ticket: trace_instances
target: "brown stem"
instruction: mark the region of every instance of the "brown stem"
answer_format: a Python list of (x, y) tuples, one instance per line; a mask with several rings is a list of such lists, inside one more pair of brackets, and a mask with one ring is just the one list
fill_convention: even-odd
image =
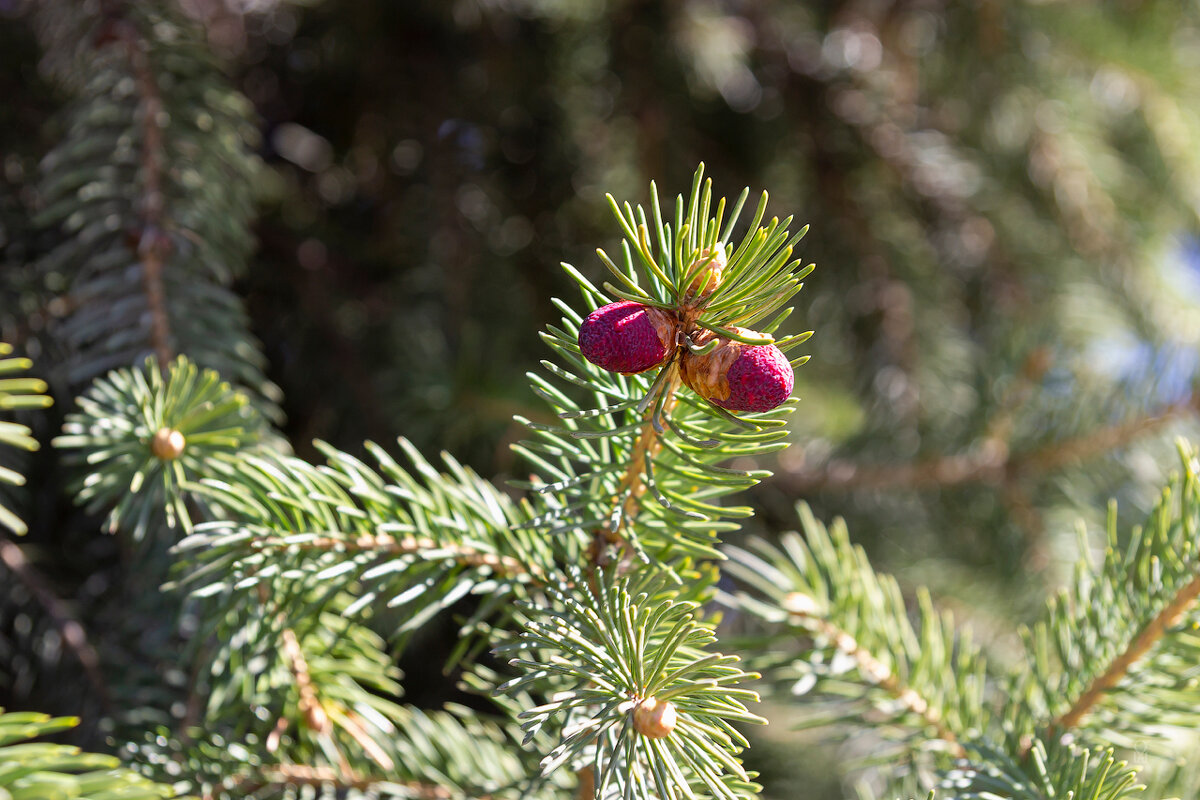
[(867, 680), (882, 688), (895, 698), (907, 709), (935, 731), (937, 737), (950, 745), (952, 754), (956, 757), (964, 757), (966, 752), (954, 733), (945, 723), (940, 714), (919, 692), (902, 682), (897, 675), (865, 648), (860, 645), (854, 637), (828, 620), (802, 613), (793, 612), (794, 616), (802, 617), (810, 627), (844, 653), (852, 657)]
[[(180, 738), (185, 751), (193, 740), (192, 731), (198, 724), (204, 712), (204, 699), (201, 694), (201, 674), (209, 663), (202, 655), (197, 655), (194, 660), (189, 671), (188, 688), (184, 716), (178, 728)], [(173, 758), (179, 763), (183, 763), (183, 750), (174, 754)], [(202, 653), (208, 648), (201, 648)]]
[(991, 452), (948, 455), (904, 464), (884, 465), (866, 465), (840, 460), (831, 461), (818, 470), (791, 472), (781, 476), (789, 492), (804, 492), (825, 489), (865, 489), (922, 488), (948, 486), (977, 481), (998, 481), (1002, 476), (1006, 459), (993, 457)]
[(332, 729), (332, 725), (321, 703), (313, 686), (307, 662), (295, 633), (291, 628), (284, 628), (281, 635), (284, 653), (299, 694), (298, 708), (303, 716), (307, 727), (319, 735), (328, 735)]
[(88, 640), (83, 626), (68, 609), (61, 599), (50, 589), (47, 583), (29, 562), (20, 548), (8, 539), (0, 537), (0, 560), (30, 591), (57, 627), (64, 642), (75, 654), (106, 713), (112, 710), (111, 699), (100, 668), (99, 656)]
[[(340, 789), (369, 790), (378, 784), (399, 785), (405, 787), (413, 798), (420, 800), (448, 800), (460, 796), (447, 788), (418, 781), (409, 781), (386, 777), (372, 777), (348, 776), (328, 767), (318, 767), (296, 764), (277, 764), (263, 767), (254, 773), (236, 776), (229, 788), (248, 793), (271, 786), (320, 786), (331, 785)], [(493, 795), (487, 794), (473, 795), (472, 800), (493, 800)]]
[[(661, 448), (661, 442), (653, 423), (655, 403), (651, 403), (644, 413), (644, 422), (633, 447), (625, 473), (620, 481), (618, 493), (614, 499), (614, 507), (619, 504), (621, 509), (614, 528), (610, 521), (597, 532), (597, 540), (593, 548), (593, 561), (598, 564), (602, 558), (604, 544), (615, 544), (624, 550), (625, 540), (621, 532), (627, 520), (635, 517), (640, 507), (641, 500), (648, 488), (645, 480), (647, 463)], [(676, 403), (675, 393), (681, 384), (680, 374), (675, 363), (664, 368), (672, 370), (663, 391), (665, 395), (663, 414), (669, 414)]]
[(165, 113), (161, 94), (148, 58), (147, 43), (132, 22), (122, 19), (113, 22), (113, 30), (123, 44), (133, 73), (140, 101), (142, 186), (140, 205), (142, 228), (138, 238), (137, 251), (141, 262), (143, 285), (150, 314), (150, 342), (160, 369), (165, 372), (172, 357), (171, 336), (163, 274), (166, 258), (171, 248), (170, 239), (164, 231), (165, 195), (163, 189), (165, 147), (161, 120)]
[[(621, 510), (614, 527), (611, 520), (596, 531), (589, 556), (593, 570), (591, 582), (595, 592), (595, 572), (607, 562), (607, 547), (614, 544), (627, 557), (632, 555), (621, 532), (627, 519), (635, 518), (641, 501), (648, 487), (645, 481), (647, 460), (653, 457), (662, 446), (653, 423), (656, 403), (651, 402), (643, 417), (644, 421), (633, 446), (627, 467), (614, 500), (613, 511)], [(586, 767), (576, 772), (577, 782), (576, 800), (590, 800), (596, 796), (595, 775), (592, 767)], [(670, 413), (676, 402), (675, 393), (682, 383), (677, 365), (672, 363), (664, 368), (672, 370), (664, 389), (663, 413)]]
[(393, 760), (371, 736), (369, 732), (362, 724), (361, 717), (349, 710), (344, 710), (339, 719), (341, 728), (357, 742), (367, 756), (386, 772), (392, 771), (395, 767)]
[[(305, 726), (318, 735), (327, 738), (338, 756), (340, 774), (356, 780), (357, 775), (331, 736), (332, 725), (316, 691), (312, 683), (307, 661), (294, 630), (289, 627), (283, 627), (281, 634), (283, 649), (288, 665), (299, 694), (298, 709), (303, 716)], [(267, 588), (261, 582), (257, 587), (258, 600), (264, 608), (268, 605), (269, 596)], [(282, 613), (277, 613), (276, 618), (281, 624), (284, 620)]]
[(577, 800), (593, 800), (596, 792), (595, 785), (595, 775), (594, 770), (591, 766), (587, 766), (578, 771), (576, 775), (578, 782), (576, 794)]
[(1180, 418), (1195, 414), (1200, 396), (1192, 395), (1185, 400), (1167, 407), (1157, 414), (1142, 417), (1108, 427), (1098, 429), (1081, 436), (1040, 449), (1017, 459), (1017, 468), (1040, 472), (1055, 469), (1074, 461), (1082, 461), (1124, 445), (1145, 434), (1161, 428)]
[(1011, 384), (1000, 398), (985, 427), (984, 441), (994, 441), (1006, 447), (1011, 439), (1012, 431), (1016, 417), (1019, 412), (1034, 394), (1037, 384), (1052, 365), (1053, 355), (1047, 346), (1038, 346), (1028, 352), (1019, 371)]
[(971, 452), (938, 457), (904, 464), (886, 465), (861, 465), (846, 461), (833, 461), (818, 470), (794, 471), (781, 476), (790, 492), (802, 492), (823, 489), (874, 489), (942, 487), (974, 482), (1002, 483), (1012, 476), (1026, 476), (1056, 469), (1073, 462), (1086, 460), (1129, 443), (1138, 437), (1157, 430), (1178, 419), (1195, 413), (1200, 396), (1194, 395), (1181, 402), (1168, 406), (1158, 413), (1094, 430), (1080, 436), (1053, 443), (1026, 453), (1009, 454), (1005, 447), (987, 446)]
[(253, 541), (252, 545), (255, 549), (288, 548), (318, 550), (371, 551), (383, 554), (411, 554), (435, 550), (452, 552), (460, 563), (475, 567), (488, 567), (501, 577), (510, 577), (516, 575), (531, 575), (539, 579), (544, 579), (540, 569), (526, 564), (512, 557), (481, 551), (466, 545), (439, 543), (427, 538), (408, 537), (398, 540), (386, 534), (373, 535), (365, 534), (353, 539), (324, 536), (306, 541), (294, 542), (278, 537), (269, 537)]
[(1092, 682), (1084, 693), (1078, 697), (1068, 710), (1053, 721), (1049, 727), (1052, 734), (1064, 732), (1075, 728), (1095, 705), (1100, 702), (1106, 692), (1117, 685), (1132, 665), (1145, 655), (1163, 635), (1167, 629), (1174, 626), (1200, 594), (1200, 573), (1181, 589), (1164, 609), (1145, 625), (1129, 645), (1108, 667), (1104, 672)]

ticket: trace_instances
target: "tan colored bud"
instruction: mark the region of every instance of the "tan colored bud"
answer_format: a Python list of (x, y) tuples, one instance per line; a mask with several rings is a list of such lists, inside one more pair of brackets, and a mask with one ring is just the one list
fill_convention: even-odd
[(703, 263), (708, 260), (707, 264), (701, 268), (691, 282), (688, 288), (689, 294), (696, 298), (703, 298), (708, 296), (719, 287), (725, 269), (727, 265), (727, 257), (723, 245), (717, 244), (714, 248), (702, 250), (696, 262), (689, 266), (689, 272), (697, 262)]
[(660, 701), (653, 697), (649, 697), (638, 702), (633, 711), (633, 721), (635, 730), (645, 736), (658, 739), (667, 737), (675, 728), (677, 721), (677, 716), (674, 706), (668, 701)]
[(151, 441), (151, 451), (156, 458), (165, 461), (171, 461), (181, 456), (184, 451), (186, 443), (185, 437), (180, 431), (164, 427), (156, 432)]
[(309, 729), (318, 733), (327, 733), (330, 728), (330, 724), (328, 716), (320, 703), (314, 700), (306, 704), (301, 702), (301, 709), (303, 713), (305, 726)]
[(701, 357), (685, 349), (680, 362), (680, 371), (683, 382), (700, 396), (710, 400), (723, 400), (729, 398), (730, 390), (725, 376), (729, 368), (740, 354), (741, 344), (720, 337), (714, 332), (702, 329), (690, 338), (697, 347), (705, 346), (714, 339), (719, 339), (716, 348)]
[(790, 592), (783, 599), (781, 603), (782, 608), (790, 614), (802, 617), (811, 617), (816, 616), (818, 609), (817, 603), (810, 595), (799, 592)]

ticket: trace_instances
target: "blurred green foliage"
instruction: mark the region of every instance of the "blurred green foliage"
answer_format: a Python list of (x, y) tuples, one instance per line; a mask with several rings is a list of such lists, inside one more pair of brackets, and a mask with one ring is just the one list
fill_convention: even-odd
[[(523, 477), (507, 446), (520, 436), (511, 416), (540, 414), (523, 376), (544, 353), (536, 331), (555, 315), (549, 298), (570, 291), (560, 260), (601, 277), (594, 249), (617, 242), (602, 194), (643, 202), (647, 181), (682, 192), (697, 162), (705, 161), (719, 193), (734, 195), (745, 185), (771, 191), (771, 211), (812, 225), (801, 253), (818, 264), (791, 325), (815, 329), (811, 363), (797, 374), (796, 441), (752, 498), (763, 532), (794, 526), (793, 503), (806, 499), (821, 519), (843, 515), (880, 565), (972, 620), (992, 658), (1003, 662), (1012, 642), (988, 635), (1032, 615), (1072, 561), (1077, 518), (1098, 529), (1106, 497), (1117, 496), (1128, 520), (1143, 517), (1173, 460), (1170, 437), (1194, 432), (1200, 330), (1200, 6), (1194, 0), (976, 3), (752, 0), (357, 0), (187, 0), (179, 5), (204, 24), (210, 44), (256, 109), (263, 137), (256, 261), (237, 286), (284, 395), (288, 435), (303, 456), (314, 437), (345, 447), (407, 435), (425, 453), (445, 448), (489, 477)], [(0, 270), (0, 338), (52, 364), (55, 344), (40, 334), (63, 311), (29, 265), (54, 242), (27, 221), (42, 201), (33, 188), (38, 160), (62, 134), (56, 91), (45, 81), (25, 6), (0, 1)], [(62, 593), (81, 602), (114, 593), (57, 552), (89, 526), (54, 496), (33, 496), (26, 520), (54, 533), (38, 543)], [(0, 705), (21, 708), (56, 691), (53, 679), (0, 686)], [(113, 548), (91, 542), (86, 557), (113, 563)], [(9, 633), (25, 625), (12, 615), (0, 620)], [(34, 461), (31, 484), (53, 464)]]

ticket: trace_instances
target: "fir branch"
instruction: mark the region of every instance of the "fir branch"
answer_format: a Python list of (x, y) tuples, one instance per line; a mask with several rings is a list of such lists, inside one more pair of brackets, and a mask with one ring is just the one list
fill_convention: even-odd
[[(591, 573), (588, 583), (588, 591), (597, 591), (598, 572), (609, 562), (608, 545), (615, 545), (623, 554), (624, 560), (633, 557), (621, 532), (622, 527), (637, 518), (641, 498), (648, 488), (645, 482), (647, 463), (661, 447), (654, 421), (656, 412), (651, 406), (643, 415), (644, 422), (635, 441), (610, 512), (604, 525), (597, 529), (589, 554)], [(596, 771), (594, 765), (586, 764), (576, 770), (576, 800), (591, 800), (596, 797)], [(676, 402), (675, 393), (681, 385), (678, 370), (672, 366), (664, 392), (664, 407), (669, 415)]]
[[(334, 787), (340, 790), (374, 790), (390, 797), (400, 795), (417, 800), (495, 800), (493, 795), (485, 793), (463, 795), (445, 787), (417, 781), (397, 779), (383, 776), (359, 776), (345, 775), (329, 767), (282, 763), (262, 766), (253, 773), (245, 773), (234, 777), (227, 788), (249, 793), (274, 786), (285, 787)], [(210, 793), (205, 796), (206, 800), (212, 800), (216, 796)]]
[(461, 565), (477, 568), (486, 568), (499, 577), (509, 578), (530, 575), (536, 584), (546, 582), (546, 576), (538, 564), (526, 564), (511, 556), (486, 551), (464, 544), (449, 544), (429, 538), (406, 537), (399, 540), (388, 533), (377, 532), (349, 536), (341, 535), (321, 535), (310, 533), (287, 536), (268, 536), (252, 540), (249, 545), (256, 550), (313, 550), (335, 552), (367, 552), (384, 555), (415, 555), (422, 558), (443, 557), (448, 550)]
[[(641, 499), (649, 489), (647, 482), (647, 465), (662, 448), (659, 431), (656, 427), (656, 417), (660, 412), (650, 405), (642, 416), (643, 422), (627, 458), (625, 472), (618, 483), (618, 490), (604, 526), (596, 535), (624, 550), (626, 542), (620, 532), (639, 515)], [(674, 409), (676, 402), (675, 394), (681, 385), (678, 369), (669, 365), (670, 372), (663, 390), (662, 413), (669, 414)], [(606, 563), (601, 548), (594, 542), (592, 560), (594, 566), (601, 567)]]
[(195, 480), (231, 475), (239, 458), (258, 448), (269, 427), (247, 396), (220, 379), (216, 371), (201, 368), (181, 355), (162, 373), (149, 357), (141, 369), (118, 369), (99, 379), (76, 401), (79, 409), (66, 417), (62, 434), (53, 441), (54, 446), (66, 450), (75, 474), (72, 486), (76, 501), (94, 511), (108, 508), (108, 530), (126, 532), (138, 543), (150, 541), (161, 520), (168, 529), (192, 530), (194, 511), (187, 502), (193, 497), (185, 487)]
[(1059, 469), (1072, 463), (1096, 458), (1164, 428), (1174, 422), (1194, 415), (1200, 405), (1200, 394), (1192, 394), (1187, 399), (1166, 406), (1154, 412), (1042, 446), (1026, 452), (1010, 452), (1006, 442), (993, 438), (986, 439), (980, 447), (964, 453), (937, 456), (907, 463), (889, 464), (861, 464), (843, 460), (833, 460), (820, 467), (781, 471), (779, 478), (790, 491), (801, 494), (825, 489), (844, 490), (881, 489), (919, 489), (975, 483), (999, 484)]
[(335, 765), (316, 763), (313, 752), (295, 751), (285, 758), (276, 753), (269, 757), (225, 747), (224, 738), (213, 738), (204, 746), (221, 764), (215, 772), (206, 764), (213, 781), (198, 793), (209, 800), (238, 800), (264, 788), (311, 787), (345, 793), (350, 797), (366, 796), (402, 800), (427, 797), (441, 800), (562, 800), (565, 785), (529, 779), (532, 766), (529, 756), (514, 744), (511, 732), (476, 712), (460, 707), (437, 711), (424, 711), (411, 707), (397, 707), (391, 718), (394, 727), (380, 744), (395, 762), (393, 767), (381, 769), (378, 763), (362, 764), (350, 772)]
[[(392, 740), (404, 714), (394, 699), (400, 695), (399, 672), (391, 663), (382, 638), (334, 613), (342, 604), (279, 587), (276, 593), (256, 591), (261, 600), (249, 607), (233, 610), (210, 601), (203, 610), (220, 621), (213, 626), (209, 662), (209, 697), (202, 725), (209, 731), (242, 731), (248, 707), (266, 708), (276, 715), (270, 726), (254, 725), (270, 756), (300, 761), (318, 758), (352, 779), (375, 768), (392, 769), (401, 757)], [(290, 727), (298, 734), (285, 739), (284, 734)], [(301, 621), (298, 608), (309, 612)]]
[(439, 474), (406, 440), (400, 442), (413, 464), (412, 473), (399, 465), (381, 448), (367, 444), (380, 466), (374, 468), (319, 442), (329, 464), (317, 467), (297, 459), (268, 454), (243, 458), (232, 476), (205, 481), (190, 488), (226, 511), (226, 519), (203, 524), (177, 547), (189, 555), (192, 567), (179, 583), (198, 596), (220, 595), (230, 603), (262, 582), (275, 586), (280, 574), (287, 574), (293, 587), (356, 598), (347, 612), (356, 617), (370, 615), (376, 607), (392, 607), (408, 611), (396, 635), (405, 636), (434, 614), (473, 592), (484, 598), (475, 618), (464, 627), (464, 633), (486, 617), (506, 614), (512, 595), (520, 596), (558, 573), (557, 563), (580, 560), (581, 554), (566, 541), (538, 536), (525, 528), (529, 513), (490, 484), (446, 455), (451, 475)]
[[(286, 625), (286, 617), (281, 613), (276, 616), (281, 626), (279, 635), (288, 670), (293, 678), (298, 694), (298, 701), (296, 705), (304, 725), (318, 737), (330, 742), (342, 773), (352, 777), (356, 774), (333, 737), (334, 722), (318, 694), (308, 662), (295, 631)], [(385, 770), (393, 769), (394, 763), (371, 738), (352, 712), (336, 713), (337, 725), (350, 736), (375, 763)], [(271, 735), (277, 744), (279, 740), (276, 734), (287, 728), (287, 717), (282, 713)], [(260, 604), (268, 606), (268, 594), (266, 586), (260, 583), (256, 588)], [(268, 746), (268, 750), (272, 752), (276, 749)]]
[[(715, 542), (720, 533), (739, 528), (734, 520), (752, 515), (748, 507), (717, 505), (723, 497), (751, 486), (771, 473), (720, 466), (730, 458), (762, 456), (787, 446), (785, 420), (796, 404), (793, 399), (770, 411), (735, 416), (691, 391), (682, 391), (678, 360), (685, 351), (701, 346), (687, 337), (716, 330), (727, 338), (761, 343), (773, 341), (770, 335), (732, 329), (766, 320), (775, 330), (792, 310), (775, 311), (801, 288), (801, 279), (813, 269), (789, 258), (804, 229), (792, 236), (786, 229), (792, 219), (773, 219), (760, 228), (768, 197), (763, 193), (751, 226), (738, 247), (719, 239), (725, 200), (713, 203), (711, 181), (703, 178), (703, 164), (696, 170), (689, 199), (676, 196), (674, 220), (664, 221), (656, 187), (651, 183), (651, 210), (607, 200), (625, 237), (619, 262), (598, 251), (603, 264), (629, 292), (605, 282), (603, 292), (571, 265), (562, 266), (578, 284), (588, 310), (611, 297), (633, 296), (674, 316), (679, 325), (674, 348), (659, 367), (634, 376), (610, 372), (584, 359), (578, 345), (583, 316), (562, 301), (554, 301), (564, 313), (560, 325), (550, 325), (542, 337), (561, 359), (562, 366), (545, 360), (542, 365), (567, 388), (531, 373), (534, 391), (549, 403), (560, 424), (545, 424), (518, 417), (535, 435), (513, 449), (527, 457), (539, 473), (532, 482), (516, 484), (540, 494), (538, 513), (529, 525), (552, 535), (571, 533), (591, 542), (590, 560), (602, 565), (618, 551), (623, 560), (655, 554), (666, 566), (674, 558), (720, 558)], [(692, 285), (718, 252), (729, 259), (712, 294), (697, 296)], [(778, 342), (787, 349), (808, 338), (804, 333)], [(574, 398), (575, 386), (588, 390), (591, 403)], [(749, 192), (745, 189), (735, 208), (735, 218)], [(705, 217), (714, 205), (717, 216)], [(723, 233), (732, 232), (732, 218)]]
[(950, 753), (959, 759), (967, 753), (955, 733), (948, 727), (935, 706), (867, 649), (859, 644), (852, 635), (829, 620), (811, 614), (806, 611), (789, 609), (785, 600), (784, 609), (821, 637), (830, 642), (839, 650), (854, 659), (860, 672), (869, 682), (878, 686), (898, 701), (905, 708), (921, 719), (923, 723), (934, 731), (936, 737), (948, 743)]
[(1181, 664), (1194, 662), (1197, 650), (1189, 627), (1178, 625), (1200, 594), (1200, 497), (1194, 453), (1180, 444), (1181, 475), (1172, 479), (1144, 524), (1134, 528), (1125, 544), (1119, 542), (1115, 504), (1110, 505), (1103, 562), (1095, 567), (1083, 558), (1070, 585), (1048, 601), (1046, 615), (1024, 634), (1029, 670), (1015, 674), (1005, 693), (1011, 699), (1008, 727), (1021, 737), (1043, 730), (1056, 737), (1074, 731), (1077, 736), (1128, 736), (1135, 730), (1154, 738), (1170, 727), (1195, 727), (1196, 688), (1176, 672)]
[[(19, 376), (33, 365), (28, 358), (7, 357), (14, 351), (11, 345), (0, 341), (0, 411), (47, 408), (52, 404), (52, 399), (46, 395), (47, 384), (39, 379)], [(0, 420), (0, 445), (26, 451), (36, 451), (41, 444), (34, 438), (32, 429), (25, 425)], [(7, 527), (19, 536), (27, 532), (26, 523), (14, 512), (5, 505), (6, 498), (0, 496), (0, 526)], [(0, 460), (0, 489), (4, 484), (23, 486), (26, 480), (20, 471), (6, 466)]]
[(227, 288), (245, 265), (251, 249), (252, 181), (258, 162), (253, 150), (257, 134), (247, 101), (229, 89), (194, 25), (169, 8), (111, 1), (81, 10), (57, 0), (35, 6), (52, 61), (70, 62), (57, 72), (77, 94), (67, 111), (67, 136), (43, 161), (37, 224), (59, 233), (57, 244), (38, 261), (47, 280), (66, 287), (59, 306), (70, 311), (49, 330), (70, 354), (65, 367), (68, 381), (78, 385), (112, 369), (137, 363), (149, 352), (164, 372), (177, 351), (250, 390), (252, 399), (266, 416), (279, 421), (278, 390), (262, 373), (264, 362), (239, 299)]
[(173, 355), (163, 276), (166, 257), (171, 246), (170, 239), (163, 234), (165, 198), (162, 186), (166, 154), (161, 123), (165, 111), (157, 82), (148, 60), (148, 43), (140, 37), (136, 26), (126, 19), (110, 19), (110, 25), (124, 46), (138, 90), (140, 123), (142, 134), (140, 142), (141, 154), (142, 192), (139, 204), (143, 223), (138, 238), (137, 252), (141, 260), (144, 290), (151, 319), (149, 337), (160, 370), (165, 374)]
[[(328, 735), (331, 729), (329, 719), (314, 689), (308, 665), (295, 633), (291, 628), (284, 627), (281, 632), (280, 637), (289, 671), (294, 679), (299, 696), (298, 708), (307, 726), (318, 735)], [(265, 587), (259, 587), (263, 589), (260, 594), (265, 602)]]
[(577, 783), (575, 795), (578, 800), (593, 800), (596, 796), (595, 769), (592, 765), (587, 765), (575, 771)]
[[(100, 669), (99, 656), (91, 644), (82, 625), (25, 556), (17, 544), (0, 535), (0, 563), (26, 586), (57, 628), (63, 641), (76, 656), (103, 709), (111, 711), (111, 696)], [(0, 377), (0, 410), (28, 408), (45, 408), (51, 405), (51, 398), (45, 395), (46, 385), (41, 379)], [(0, 421), (0, 444), (31, 450), (37, 449), (39, 444), (28, 427)], [(10, 345), (0, 342), (0, 376), (22, 372), (31, 366), (31, 361), (23, 358), (3, 358), (13, 352)], [(0, 504), (0, 524), (5, 524), (19, 534), (26, 533), (25, 523)], [(21, 484), (25, 478), (15, 471), (0, 467), (0, 481)]]
[(0, 562), (26, 586), (57, 627), (63, 642), (76, 656), (103, 709), (107, 712), (112, 711), (110, 693), (100, 668), (99, 656), (87, 637), (84, 627), (51, 588), (47, 582), (27, 559), (19, 546), (0, 535)]
[(1015, 469), (1020, 471), (1043, 472), (1055, 470), (1073, 462), (1088, 460), (1110, 452), (1126, 445), (1139, 438), (1161, 430), (1168, 425), (1178, 420), (1194, 416), (1200, 406), (1200, 393), (1193, 393), (1183, 400), (1166, 406), (1156, 412), (1143, 415), (1109, 426), (1097, 428), (1087, 433), (1040, 448), (1016, 459)]
[[(908, 730), (908, 747), (894, 752), (894, 758), (927, 745), (929, 732), (943, 743), (938, 749), (957, 757), (965, 755), (964, 742), (982, 730), (988, 715), (984, 703), (985, 665), (977, 646), (955, 629), (949, 616), (935, 612), (927, 592), (917, 593), (918, 625), (909, 619), (909, 609), (894, 578), (874, 572), (862, 549), (851, 544), (845, 525), (839, 520), (826, 529), (803, 503), (798, 508), (805, 537), (785, 533), (778, 547), (756, 539), (751, 549), (729, 548), (726, 571), (745, 588), (723, 600), (774, 625), (783, 625), (805, 634), (798, 652), (777, 652), (778, 635), (767, 634), (765, 643), (746, 641), (745, 648), (764, 651), (763, 670), (778, 683), (785, 683), (793, 694), (815, 692), (828, 698), (831, 710), (824, 724), (857, 725), (869, 710)], [(863, 691), (845, 693), (846, 669), (827, 657), (830, 647), (850, 658)]]
[(1137, 768), (1117, 759), (1112, 748), (1087, 748), (1052, 740), (1047, 742), (1035, 738), (1028, 748), (1027, 756), (1019, 761), (1005, 750), (983, 742), (972, 742), (970, 757), (942, 771), (937, 796), (957, 800), (1047, 800), (1051, 798), (1089, 798), (1093, 800), (1117, 800), (1143, 797), (1145, 786), (1137, 782)]
[(153, 782), (132, 771), (119, 766), (119, 762), (114, 756), (82, 752), (78, 747), (27, 740), (55, 734), (74, 727), (79, 721), (74, 718), (52, 718), (43, 714), (26, 712), (6, 713), (0, 710), (0, 796), (33, 800), (44, 798), (94, 798), (98, 800), (145, 800), (174, 798), (180, 796), (171, 786)]
[[(764, 723), (743, 704), (759, 697), (741, 684), (758, 676), (736, 666), (739, 659), (706, 650), (715, 639), (711, 625), (701, 620), (698, 604), (689, 599), (659, 571), (615, 579), (613, 569), (595, 574), (594, 590), (571, 595), (556, 587), (548, 587), (549, 606), (526, 606), (527, 620), (520, 639), (495, 649), (523, 672), (496, 690), (507, 694), (534, 687), (549, 700), (520, 714), (528, 743), (548, 728), (559, 743), (540, 761), (544, 776), (569, 763), (583, 785), (594, 779), (595, 797), (607, 797), (611, 791), (642, 800), (698, 789), (727, 800), (741, 799), (755, 785), (735, 756), (748, 744), (731, 723)], [(580, 569), (566, 571), (575, 587), (584, 584)], [(590, 765), (590, 776), (581, 772)]]
[[(589, 537), (587, 602), (605, 604), (613, 574), (672, 573), (695, 558), (720, 558), (714, 545), (719, 532), (736, 529), (735, 519), (753, 514), (749, 508), (718, 506), (718, 499), (752, 485), (770, 473), (718, 466), (728, 458), (765, 454), (786, 445), (783, 415), (791, 411), (792, 401), (770, 412), (736, 417), (697, 395), (686, 395), (677, 359), (702, 347), (686, 337), (713, 330), (730, 339), (760, 344), (773, 342), (773, 337), (740, 328), (774, 316), (768, 329), (774, 331), (791, 310), (775, 314), (812, 268), (789, 259), (804, 230), (789, 239), (790, 218), (760, 227), (768, 198), (764, 192), (746, 237), (735, 250), (725, 242), (749, 192), (744, 190), (722, 235), (725, 200), (712, 204), (711, 181), (703, 180), (703, 164), (695, 172), (689, 198), (676, 197), (674, 218), (664, 223), (656, 186), (651, 183), (651, 211), (606, 197), (624, 236), (621, 264), (597, 250), (602, 262), (622, 288), (604, 282), (602, 292), (570, 265), (562, 265), (577, 283), (590, 310), (611, 296), (651, 305), (673, 316), (678, 326), (674, 347), (659, 367), (639, 376), (612, 373), (584, 359), (578, 345), (583, 316), (563, 302), (555, 301), (564, 314), (560, 325), (549, 325), (543, 337), (565, 364), (542, 363), (555, 378), (589, 391), (595, 406), (580, 403), (550, 381), (531, 375), (534, 391), (548, 402), (561, 423), (557, 425), (521, 420), (536, 436), (513, 449), (527, 456), (541, 474), (526, 486), (539, 494), (537, 513), (528, 526), (552, 535), (570, 533)], [(716, 774), (697, 767), (684, 743), (682, 754), (671, 751), (677, 740), (641, 748), (627, 720), (616, 728), (610, 678), (587, 677), (574, 713), (596, 715), (581, 729), (562, 730), (563, 740), (544, 764), (547, 773), (585, 743), (597, 740), (595, 761), (571, 756), (579, 800), (607, 794), (609, 787), (622, 785), (639, 796), (653, 788), (663, 797), (698, 781), (714, 796), (733, 797), (745, 792), (748, 778), (732, 755), (719, 758), (731, 771)], [(607, 638), (600, 647), (614, 658), (654, 659), (655, 651), (642, 640), (619, 653)], [(548, 584), (557, 605), (564, 605), (567, 624), (591, 624), (575, 617), (583, 611)], [(802, 334), (779, 343), (787, 348), (808, 338)], [(651, 666), (634, 662), (627, 667), (638, 672)], [(647, 566), (635, 571), (635, 556)], [(582, 583), (568, 576), (566, 586)], [(711, 755), (695, 755), (703, 764)], [(534, 669), (536, 660), (521, 663)]]
[(1132, 666), (1146, 656), (1149, 651), (1156, 646), (1169, 629), (1175, 627), (1200, 595), (1200, 572), (1186, 584), (1181, 587), (1170, 602), (1143, 626), (1125, 649), (1111, 661), (1103, 672), (1094, 677), (1084, 692), (1078, 696), (1069, 708), (1054, 719), (1048, 727), (1054, 735), (1076, 728), (1092, 708), (1102, 700), (1108, 692), (1116, 688)]

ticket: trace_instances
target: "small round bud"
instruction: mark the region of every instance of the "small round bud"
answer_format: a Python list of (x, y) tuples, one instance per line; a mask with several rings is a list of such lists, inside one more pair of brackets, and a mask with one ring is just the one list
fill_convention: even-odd
[(185, 448), (185, 438), (180, 431), (168, 428), (162, 428), (155, 433), (151, 441), (151, 451), (156, 458), (165, 461), (171, 461), (181, 456)]
[(801, 617), (812, 617), (816, 615), (819, 609), (814, 598), (807, 594), (799, 592), (790, 592), (782, 599), (781, 604), (782, 608), (790, 614)]
[(624, 374), (637, 374), (661, 365), (673, 351), (678, 323), (674, 316), (663, 310), (630, 301), (622, 301), (604, 306), (592, 312), (581, 325), (578, 340), (581, 352), (588, 361), (607, 370)]
[[(716, 405), (731, 411), (763, 412), (778, 407), (790, 396), (794, 386), (794, 373), (788, 360), (776, 345), (747, 345), (720, 337), (708, 331), (704, 331), (695, 337), (696, 344), (701, 345), (717, 337), (718, 343), (713, 350), (703, 355), (695, 355), (685, 350), (680, 363), (682, 381), (695, 392)], [(755, 335), (754, 331), (738, 328), (740, 334)]]
[(689, 271), (698, 263), (708, 262), (700, 268), (688, 287), (689, 294), (696, 298), (705, 298), (719, 287), (725, 269), (727, 265), (727, 257), (724, 247), (718, 243), (714, 248), (702, 250), (696, 261), (689, 267)]
[(330, 723), (327, 714), (320, 703), (312, 699), (311, 701), (306, 703), (302, 701), (300, 707), (304, 717), (304, 723), (307, 728), (318, 733), (326, 733), (330, 727)]
[(635, 730), (645, 736), (658, 739), (667, 737), (673, 730), (677, 721), (677, 716), (674, 706), (668, 701), (660, 701), (653, 697), (649, 697), (642, 700), (635, 705), (633, 712), (633, 721)]

